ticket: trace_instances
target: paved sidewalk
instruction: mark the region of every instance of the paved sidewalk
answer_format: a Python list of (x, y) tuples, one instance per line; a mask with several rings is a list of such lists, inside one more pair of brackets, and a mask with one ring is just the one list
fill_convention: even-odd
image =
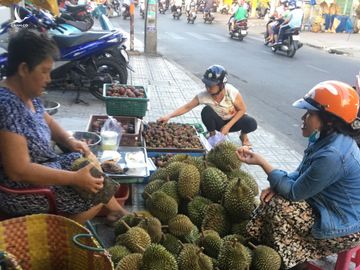
[[(144, 85), (148, 89), (150, 101), (150, 105), (145, 120), (150, 121), (156, 121), (159, 117), (172, 111), (186, 102), (191, 100), (195, 95), (204, 89), (201, 81), (176, 64), (162, 57), (146, 57), (143, 55), (133, 56), (131, 58), (131, 64), (136, 72), (130, 74), (128, 83), (135, 85)], [(88, 93), (81, 93), (81, 98), (90, 104), (74, 104), (75, 92), (67, 92), (53, 91), (48, 94), (48, 98), (55, 100), (61, 104), (60, 111), (54, 116), (67, 130), (82, 130), (86, 127), (90, 114), (106, 114), (105, 106), (103, 102), (93, 97)], [(294, 151), (286, 142), (282, 142), (276, 137), (259, 126), (257, 131), (249, 134), (249, 137), (254, 147), (254, 150), (261, 153), (276, 167), (286, 170), (292, 170), (296, 168), (299, 163), (301, 158), (301, 154)], [(184, 123), (192, 123), (201, 122), (200, 115), (202, 107), (199, 106), (187, 114), (173, 119), (170, 121)], [(258, 181), (261, 188), (264, 188), (268, 186), (265, 173), (258, 166), (249, 166), (243, 165), (244, 169), (249, 171)], [(230, 140), (239, 145), (240, 145), (239, 134), (233, 133), (228, 136)], [(251, 114), (251, 107), (248, 112)]]

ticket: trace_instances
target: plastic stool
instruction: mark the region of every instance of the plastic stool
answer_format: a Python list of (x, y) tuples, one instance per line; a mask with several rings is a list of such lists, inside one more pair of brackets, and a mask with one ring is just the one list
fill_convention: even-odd
[[(355, 266), (354, 270), (360, 270), (360, 245), (356, 247), (342, 252), (338, 254), (337, 261), (336, 260), (335, 270), (349, 270), (351, 262), (355, 262)], [(325, 270), (308, 262), (307, 264), (309, 264), (307, 266), (309, 270)]]

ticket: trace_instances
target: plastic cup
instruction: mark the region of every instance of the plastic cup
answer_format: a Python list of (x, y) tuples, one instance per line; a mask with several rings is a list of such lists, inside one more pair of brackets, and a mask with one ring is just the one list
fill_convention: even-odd
[(114, 131), (102, 131), (100, 135), (101, 135), (102, 140), (101, 142), (102, 146), (102, 150), (117, 150), (118, 144), (118, 133)]

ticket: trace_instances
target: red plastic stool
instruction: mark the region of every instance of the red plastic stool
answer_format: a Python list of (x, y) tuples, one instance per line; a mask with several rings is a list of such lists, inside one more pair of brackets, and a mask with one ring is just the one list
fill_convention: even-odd
[[(354, 270), (360, 270), (360, 245), (356, 247), (342, 252), (338, 254), (337, 261), (336, 260), (335, 270), (349, 270), (351, 262), (355, 262), (355, 266)], [(323, 269), (308, 262), (307, 266), (309, 270), (323, 270)]]

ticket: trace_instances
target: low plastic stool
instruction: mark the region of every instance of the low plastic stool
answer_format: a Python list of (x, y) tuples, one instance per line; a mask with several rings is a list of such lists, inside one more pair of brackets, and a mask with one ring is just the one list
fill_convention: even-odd
[[(352, 269), (356, 270), (360, 270), (360, 245), (356, 247), (342, 252), (338, 254), (338, 255), (336, 263), (335, 268), (334, 270), (349, 270), (350, 268), (351, 262), (355, 263), (355, 268)], [(307, 264), (309, 264), (307, 266), (309, 270), (325, 270), (308, 262)]]

